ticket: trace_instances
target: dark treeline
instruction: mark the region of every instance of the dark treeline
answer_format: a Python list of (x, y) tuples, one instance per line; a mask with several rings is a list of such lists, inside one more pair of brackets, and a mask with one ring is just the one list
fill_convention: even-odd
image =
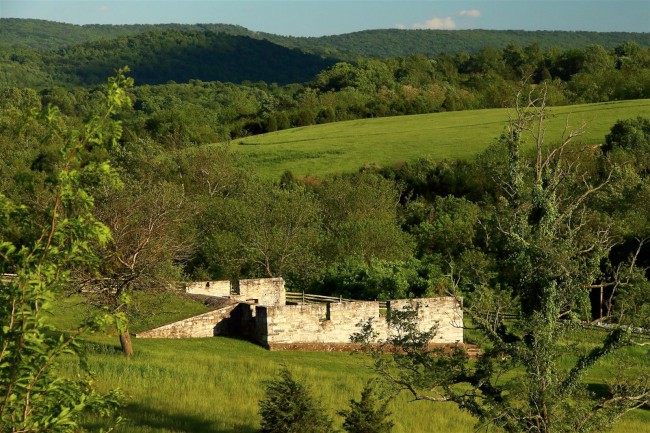
[[(382, 60), (370, 59), (336, 63), (245, 37), (213, 33), (167, 31), (162, 33), (147, 33), (134, 37), (123, 37), (106, 42), (76, 46), (47, 54), (30, 51), (23, 55), (0, 51), (0, 89), (6, 93), (30, 93), (24, 97), (55, 105), (67, 114), (83, 117), (97, 85), (110, 71), (113, 65), (130, 64), (138, 86), (131, 91), (136, 110), (124, 119), (130, 132), (160, 141), (179, 140), (189, 143), (201, 144), (307, 125), (362, 118), (508, 106), (511, 97), (525, 80), (531, 85), (544, 84), (548, 89), (547, 98), (550, 105), (598, 102), (650, 97), (650, 49), (628, 42), (609, 50), (597, 45), (564, 51), (555, 48), (543, 50), (537, 45), (522, 47), (511, 45), (502, 50), (485, 48), (473, 54), (442, 55), (433, 58), (417, 55)], [(7, 103), (20, 104), (21, 98), (14, 98)], [(71, 87), (72, 83), (87, 85)]]
[(19, 47), (37, 49), (54, 49), (73, 45), (125, 36), (134, 36), (145, 32), (170, 30), (194, 32), (223, 32), (230, 35), (245, 36), (257, 39), (265, 39), (282, 46), (343, 59), (355, 58), (360, 56), (386, 58), (419, 54), (429, 56), (478, 51), (480, 46), (501, 49), (511, 44), (523, 46), (539, 43), (542, 49), (556, 47), (563, 50), (584, 48), (590, 45), (600, 45), (609, 50), (626, 42), (633, 42), (646, 47), (650, 45), (650, 35), (646, 33), (612, 32), (560, 31), (491, 30), (402, 30), (397, 29), (369, 30), (346, 34), (317, 37), (293, 37), (259, 32), (235, 25), (223, 24), (167, 24), (145, 25), (141, 24), (127, 25), (75, 25), (41, 20), (0, 18), (0, 47)]

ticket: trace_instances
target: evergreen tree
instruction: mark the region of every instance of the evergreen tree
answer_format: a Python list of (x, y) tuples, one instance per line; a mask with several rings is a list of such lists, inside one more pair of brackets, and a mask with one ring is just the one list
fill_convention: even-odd
[(332, 420), (324, 413), (324, 409), (316, 403), (306, 387), (294, 380), (291, 373), (285, 366), (280, 370), (279, 377), (265, 384), (266, 391), (265, 396), (260, 402), (261, 428), (262, 433), (328, 433), (332, 431)]
[(391, 414), (387, 408), (389, 401), (387, 398), (382, 402), (376, 395), (371, 382), (368, 382), (362, 392), (360, 401), (351, 400), (349, 409), (338, 412), (344, 419), (343, 427), (346, 432), (351, 433), (387, 433), (391, 432), (394, 425), (393, 422), (387, 419)]

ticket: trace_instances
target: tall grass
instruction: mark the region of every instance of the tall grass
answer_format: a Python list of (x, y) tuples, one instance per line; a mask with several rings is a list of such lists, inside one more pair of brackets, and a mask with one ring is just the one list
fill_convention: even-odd
[[(192, 340), (135, 340), (136, 354), (132, 359), (125, 359), (117, 353), (117, 347), (113, 353), (96, 353), (88, 355), (99, 385), (105, 389), (120, 387), (129, 399), (124, 414), (130, 421), (120, 431), (141, 433), (202, 432), (208, 433), (253, 432), (259, 428), (258, 401), (263, 395), (263, 382), (273, 378), (281, 365), (286, 365), (298, 380), (310, 387), (313, 393), (338, 421), (336, 411), (345, 408), (351, 398), (358, 398), (365, 382), (371, 373), (356, 355), (335, 353), (295, 352), (269, 352), (251, 343), (225, 338), (209, 338)], [(397, 433), (439, 431), (464, 433), (473, 431), (473, 419), (451, 405), (434, 405), (423, 403), (409, 403), (404, 395), (392, 404)]]
[[(127, 396), (123, 414), (129, 420), (119, 431), (127, 433), (249, 433), (259, 429), (258, 401), (263, 395), (263, 382), (274, 378), (281, 365), (286, 365), (298, 380), (306, 384), (340, 425), (341, 421), (335, 411), (346, 408), (351, 397), (358, 399), (365, 381), (373, 375), (364, 356), (339, 353), (305, 352), (270, 352), (252, 343), (228, 338), (213, 338), (176, 340), (154, 339), (134, 339), (135, 356), (127, 360), (121, 355), (116, 337), (108, 335), (98, 335), (83, 341), (99, 389), (121, 388)], [(403, 394), (391, 404), (396, 433), (426, 433), (430, 432), (469, 433), (474, 431), (474, 419), (451, 404), (408, 401), (408, 396)], [(86, 308), (79, 298), (67, 298), (52, 320), (64, 329), (73, 329)], [(629, 415), (612, 431), (616, 433), (640, 433), (650, 425), (650, 411), (637, 411)], [(176, 311), (175, 315), (202, 308), (185, 299), (167, 299), (164, 309)], [(613, 360), (607, 360), (590, 380), (597, 385), (606, 382), (610, 369), (618, 367)], [(87, 426), (96, 431), (101, 425), (94, 419), (88, 419)], [(634, 348), (627, 355), (635, 357), (643, 356), (642, 348)], [(142, 328), (141, 319), (136, 317), (133, 328)], [(157, 315), (159, 322), (166, 322), (170, 318)], [(588, 333), (584, 339), (588, 348), (590, 337)], [(75, 373), (71, 363), (68, 372)], [(153, 297), (151, 303), (159, 303)]]
[[(287, 169), (298, 175), (319, 175), (355, 171), (367, 164), (389, 165), (422, 157), (430, 157), (434, 159), (468, 159), (474, 157), (492, 143), (503, 131), (512, 111), (508, 109), (475, 110), (347, 121), (286, 130), (233, 141), (234, 148), (242, 155), (244, 163), (255, 169), (262, 177), (277, 179)], [(638, 116), (650, 117), (650, 99), (578, 105), (550, 108), (547, 137), (549, 143), (559, 140), (566, 125), (579, 126), (584, 120), (587, 124), (586, 134), (580, 139), (589, 144), (602, 143), (611, 126), (618, 120)]]

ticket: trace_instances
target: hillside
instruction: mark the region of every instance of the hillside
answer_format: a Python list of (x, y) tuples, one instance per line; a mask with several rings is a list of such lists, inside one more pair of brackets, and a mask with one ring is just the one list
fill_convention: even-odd
[(607, 49), (611, 49), (623, 43), (632, 41), (642, 46), (650, 46), (650, 33), (617, 33), (509, 30), (409, 30), (388, 29), (384, 30), (371, 30), (319, 38), (315, 40), (302, 40), (296, 45), (302, 47), (319, 45), (359, 55), (375, 57), (385, 57), (406, 56), (410, 54), (422, 54), (430, 56), (442, 54), (453, 54), (463, 52), (475, 52), (485, 47), (501, 49), (510, 44), (524, 47), (537, 43), (541, 49), (556, 47), (563, 50), (588, 47), (590, 45), (601, 45)]
[(113, 39), (123, 36), (133, 36), (154, 30), (203, 31), (224, 32), (231, 35), (250, 36), (251, 32), (243, 27), (235, 25), (223, 24), (194, 25), (172, 24), (162, 24), (150, 25), (146, 24), (124, 25), (102, 25), (98, 24), (78, 25), (41, 20), (29, 19), (0, 18), (0, 49), (11, 47), (20, 47), (41, 50), (56, 49), (68, 46), (103, 40)]
[(102, 83), (116, 66), (129, 65), (133, 71), (133, 77), (138, 84), (161, 84), (169, 81), (186, 82), (192, 79), (207, 81), (238, 82), (247, 80), (273, 82), (284, 84), (310, 80), (321, 70), (333, 64), (319, 57), (283, 47), (264, 40), (209, 31), (195, 32), (168, 30), (162, 32), (154, 31), (132, 36), (125, 36), (109, 40), (84, 44), (56, 51), (47, 60), (47, 67), (53, 74), (62, 73), (84, 85)]
[[(277, 179), (287, 169), (298, 175), (319, 175), (355, 171), (367, 164), (391, 165), (395, 163), (425, 157), (440, 159), (472, 158), (490, 145), (501, 133), (509, 117), (509, 109), (488, 109), (348, 121), (281, 131), (233, 141), (234, 148), (243, 155), (245, 163), (251, 164), (262, 176)], [(551, 111), (555, 117), (549, 121), (547, 136), (550, 140), (559, 139), (568, 118), (571, 125), (578, 125), (584, 120), (587, 124), (587, 132), (581, 139), (588, 143), (602, 143), (612, 124), (620, 119), (638, 116), (650, 116), (650, 100), (640, 100), (555, 107)]]
[(115, 68), (127, 65), (131, 68), (133, 77), (138, 84), (162, 84), (170, 81), (185, 82), (192, 80), (231, 82), (254, 81), (274, 82), (282, 84), (307, 81), (333, 63), (320, 57), (284, 47), (265, 40), (254, 39), (250, 37), (205, 31), (156, 30), (131, 36), (120, 36), (116, 38), (85, 43), (49, 51), (15, 50), (7, 49), (4, 63), (0, 51), (0, 81), (5, 80), (12, 85), (42, 87), (49, 81), (59, 85), (94, 85), (104, 83), (107, 76), (112, 75)]
[[(127, 433), (183, 433), (187, 432), (232, 433), (253, 433), (259, 430), (258, 400), (263, 396), (263, 382), (273, 378), (281, 366), (287, 366), (302, 383), (306, 384), (338, 424), (342, 421), (335, 411), (344, 409), (351, 398), (357, 398), (365, 382), (371, 375), (367, 360), (361, 355), (338, 353), (292, 351), (268, 351), (252, 343), (223, 337), (195, 339), (135, 339), (136, 356), (126, 361), (120, 352), (116, 336), (96, 335), (81, 342), (92, 365), (97, 385), (103, 390), (119, 387), (127, 397), (122, 414), (129, 420), (118, 430)], [(395, 423), (394, 433), (424, 433), (434, 431), (454, 433), (469, 433), (474, 431), (474, 418), (450, 404), (413, 401), (403, 393), (390, 404), (392, 419)], [(138, 297), (139, 301), (147, 304), (154, 314), (134, 318), (135, 329), (165, 323), (169, 316), (154, 313), (177, 310), (186, 312), (203, 308), (166, 292)], [(87, 311), (87, 305), (81, 297), (58, 298), (51, 322), (60, 329), (72, 331)], [(611, 433), (638, 433), (650, 418), (648, 411), (638, 410), (624, 416)], [(607, 380), (606, 368), (614, 368), (609, 360), (589, 380), (598, 385)], [(586, 346), (598, 331), (582, 331), (577, 334)], [(627, 350), (627, 356), (643, 356), (643, 347), (638, 347)], [(100, 426), (90, 420), (87, 427), (98, 431)]]
[(345, 58), (361, 56), (386, 57), (404, 56), (410, 54), (436, 55), (444, 53), (475, 52), (484, 47), (499, 49), (511, 44), (522, 46), (537, 44), (543, 49), (554, 47), (562, 49), (583, 48), (589, 45), (601, 45), (608, 50), (631, 40), (642, 46), (650, 46), (650, 33), (563, 31), (483, 30), (415, 30), (381, 29), (318, 37), (297, 37), (276, 35), (247, 29), (238, 25), (217, 24), (95, 25), (76, 25), (37, 20), (0, 18), (0, 49), (15, 46), (34, 49), (53, 49), (95, 41), (112, 39), (124, 36), (133, 36), (154, 30), (158, 31), (171, 30), (205, 32), (222, 32), (232, 35), (268, 40), (279, 45), (337, 58)]
[[(636, 55), (637, 46), (650, 47), (650, 34), (628, 33), (497, 31), (474, 30), (456, 31), (375, 30), (315, 38), (282, 36), (252, 31), (239, 26), (216, 24), (183, 25), (179, 24), (144, 25), (74, 25), (34, 20), (0, 19), (0, 86), (42, 88), (60, 86), (93, 86), (104, 82), (114, 69), (128, 65), (137, 84), (160, 84), (193, 80), (241, 83), (245, 81), (285, 84), (310, 82), (320, 72), (341, 60), (358, 60), (364, 62), (360, 57), (380, 57), (387, 64), (397, 65), (390, 59), (417, 54), (436, 58), (434, 72), (427, 63), (411, 64), (393, 79), (418, 86), (436, 76), (437, 82), (477, 86), (481, 81), (476, 74), (484, 74), (491, 68), (504, 77), (521, 75), (523, 70), (534, 71), (534, 79), (557, 78), (567, 81), (597, 58), (609, 55), (608, 61), (619, 68), (621, 64), (642, 65), (643, 61), (628, 62), (620, 59)], [(499, 53), (490, 52), (483, 55), (482, 48), (502, 49), (513, 45), (519, 47), (536, 46), (529, 51), (515, 50), (498, 58)], [(623, 99), (640, 98), (635, 89), (645, 89), (643, 85), (631, 85)], [(617, 95), (595, 96), (590, 92), (586, 101), (622, 99)], [(585, 46), (600, 44), (592, 53), (580, 52)], [(619, 47), (615, 54), (604, 54), (596, 50), (610, 50)], [(391, 84), (379, 81), (371, 84), (380, 87)], [(382, 73), (368, 72), (377, 79)], [(471, 54), (449, 57), (462, 52)], [(456, 74), (466, 74), (460, 81)], [(507, 67), (498, 66), (506, 61)], [(624, 46), (631, 41), (637, 44)]]

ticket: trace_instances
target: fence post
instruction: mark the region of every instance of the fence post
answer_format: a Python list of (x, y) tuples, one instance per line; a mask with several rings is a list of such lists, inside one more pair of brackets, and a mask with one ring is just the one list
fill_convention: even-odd
[(304, 305), (305, 301), (305, 293), (303, 289), (302, 296), (302, 302)]

